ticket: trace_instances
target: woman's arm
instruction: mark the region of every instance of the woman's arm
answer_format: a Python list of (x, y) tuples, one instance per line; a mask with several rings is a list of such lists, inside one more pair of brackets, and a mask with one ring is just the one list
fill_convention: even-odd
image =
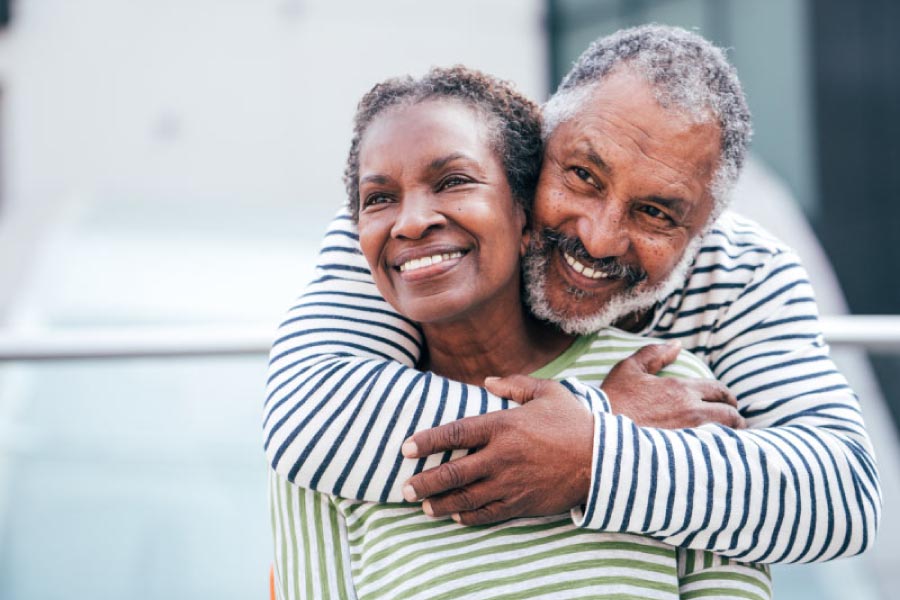
[(772, 583), (768, 566), (740, 562), (705, 551), (677, 548), (676, 553), (678, 564), (679, 596), (684, 599), (713, 597), (719, 599), (772, 600)]
[(352, 574), (346, 524), (329, 497), (322, 493), (295, 487), (277, 474), (269, 471), (269, 499), (273, 532), (275, 561), (274, 565), (276, 596), (281, 600), (336, 600), (355, 599), (356, 595)]

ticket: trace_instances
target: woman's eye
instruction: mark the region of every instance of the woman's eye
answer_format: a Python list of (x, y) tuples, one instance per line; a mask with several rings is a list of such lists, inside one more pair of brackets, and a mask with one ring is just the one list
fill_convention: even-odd
[(443, 190), (465, 184), (470, 182), (470, 180), (464, 177), (460, 176), (450, 176), (441, 181), (439, 185), (439, 189)]
[(391, 199), (389, 196), (382, 194), (371, 194), (364, 199), (363, 206), (368, 207), (387, 203), (391, 201)]

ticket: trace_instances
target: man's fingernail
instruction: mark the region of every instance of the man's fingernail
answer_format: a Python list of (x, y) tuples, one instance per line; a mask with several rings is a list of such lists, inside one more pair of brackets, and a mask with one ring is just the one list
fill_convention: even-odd
[(451, 516), (452, 520), (456, 522), (457, 523), (461, 523), (461, 518), (459, 514), (460, 513), (452, 513)]
[(489, 376), (484, 379), (485, 384), (491, 383), (500, 379), (499, 377), (495, 376)]
[(402, 489), (402, 493), (405, 500), (409, 502), (414, 502), (418, 500), (417, 495), (414, 489), (410, 484), (405, 484)]
[(422, 505), (423, 512), (428, 516), (431, 517), (435, 516), (434, 515), (433, 510), (431, 504), (429, 500), (425, 500)]
[(678, 339), (673, 339), (666, 342), (666, 345), (671, 348), (679, 348), (681, 347), (681, 343)]
[(401, 447), (401, 451), (404, 456), (408, 458), (417, 457), (418, 451), (417, 444), (410, 438), (403, 443)]

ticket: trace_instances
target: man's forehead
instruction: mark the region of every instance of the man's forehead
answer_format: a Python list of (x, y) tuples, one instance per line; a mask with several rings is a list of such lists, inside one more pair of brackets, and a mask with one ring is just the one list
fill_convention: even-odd
[[(640, 128), (644, 124), (646, 136), (661, 137), (667, 134), (674, 135), (690, 130), (695, 131), (711, 127), (718, 130), (721, 125), (711, 108), (698, 99), (699, 106), (686, 107), (672, 101), (663, 84), (652, 84), (638, 68), (625, 64), (617, 67), (597, 82), (586, 86), (576, 93), (574, 105), (570, 113), (569, 121), (586, 122), (594, 118), (614, 119), (618, 117), (624, 117)], [(645, 126), (652, 124), (652, 129)]]
[(701, 213), (712, 200), (710, 186), (719, 157), (720, 140), (718, 124), (698, 124), (686, 117), (674, 121), (668, 110), (660, 106), (652, 98), (654, 115), (640, 114), (640, 104), (624, 106), (615, 114), (610, 114), (603, 102), (588, 102), (584, 109), (556, 128), (548, 141), (547, 152), (552, 161), (561, 163), (561, 167), (576, 165), (593, 170), (609, 178), (603, 185), (615, 185), (618, 191), (633, 199), (641, 199), (668, 206), (676, 213), (685, 217), (700, 209)]

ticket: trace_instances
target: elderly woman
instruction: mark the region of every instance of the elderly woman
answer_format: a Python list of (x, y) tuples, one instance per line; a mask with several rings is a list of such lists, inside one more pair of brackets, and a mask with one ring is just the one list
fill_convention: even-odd
[[(390, 80), (375, 86), (360, 102), (346, 173), (350, 211), (358, 226), (359, 243), (380, 292), (399, 312), (421, 325), (426, 348), (418, 368), (465, 382), (481, 384), (486, 377), (528, 373), (538, 377), (560, 379), (576, 373), (582, 381), (599, 381), (620, 357), (652, 342), (611, 328), (576, 339), (533, 317), (521, 301), (520, 260), (526, 247), (528, 217), (541, 158), (539, 109), (505, 83), (460, 67), (433, 70), (422, 78)], [(275, 474), (270, 474), (278, 594), (293, 598), (676, 598), (693, 594), (763, 599), (771, 596), (767, 570), (696, 551), (680, 550), (648, 537), (588, 531), (574, 527), (568, 514), (515, 520), (491, 526), (465, 527), (449, 519), (430, 519), (419, 505), (358, 501), (295, 488)], [(703, 362), (684, 352), (664, 374), (711, 377)], [(591, 411), (585, 408), (582, 427), (592, 427)], [(384, 406), (384, 418), (390, 417), (391, 406)]]

